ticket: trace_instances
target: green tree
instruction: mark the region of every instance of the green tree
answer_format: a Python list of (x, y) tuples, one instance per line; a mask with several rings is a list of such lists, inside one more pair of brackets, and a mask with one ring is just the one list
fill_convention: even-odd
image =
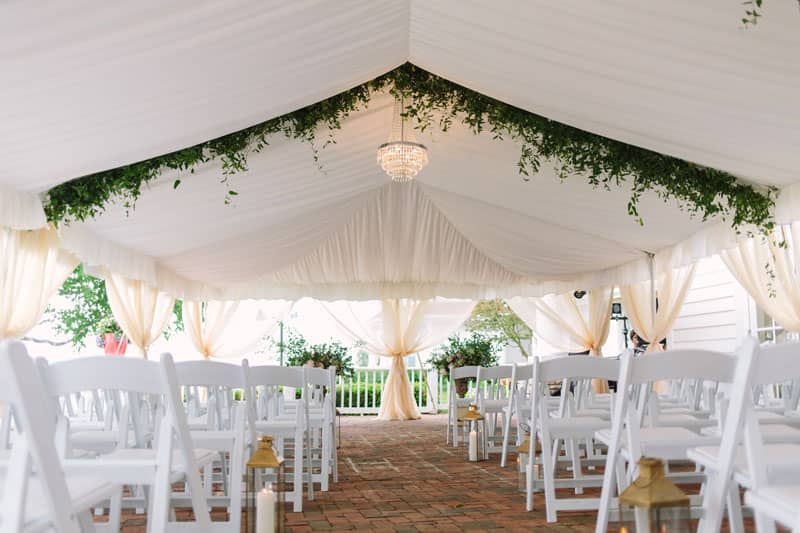
[[(46, 311), (45, 320), (53, 323), (56, 331), (61, 334), (69, 335), (71, 344), (77, 348), (84, 348), (87, 336), (98, 335), (101, 331), (116, 331), (118, 328), (109, 304), (104, 280), (90, 275), (86, 273), (82, 264), (80, 263), (65, 281), (60, 289), (59, 294), (69, 300), (70, 306), (58, 309), (51, 307)], [(182, 316), (182, 304), (181, 300), (176, 300), (173, 310), (173, 319), (164, 332), (166, 339), (172, 334), (183, 329)]]
[(504, 300), (498, 299), (482, 300), (476, 305), (465, 325), (468, 331), (480, 333), (493, 339), (503, 345), (512, 344), (519, 348), (522, 354), (527, 358), (529, 354), (525, 344), (533, 337), (531, 329), (515, 314)]

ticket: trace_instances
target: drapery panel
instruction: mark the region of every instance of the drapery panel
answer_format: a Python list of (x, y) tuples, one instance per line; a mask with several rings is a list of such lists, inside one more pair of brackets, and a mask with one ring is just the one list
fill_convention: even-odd
[(195, 348), (205, 358), (216, 357), (221, 358), (241, 356), (253, 349), (264, 336), (269, 335), (288, 312), (293, 302), (280, 300), (270, 301), (247, 300), (243, 301), (212, 301), (207, 302), (185, 301), (183, 305), (183, 316), (184, 330)]
[(36, 325), (51, 298), (78, 263), (75, 257), (59, 248), (59, 238), (57, 232), (50, 228), (35, 230), (16, 230), (0, 225), (0, 249), (3, 260), (0, 278), (0, 339), (20, 337)]
[(754, 237), (741, 240), (736, 248), (723, 251), (720, 255), (723, 261), (733, 275), (760, 307), (785, 329), (791, 331), (800, 331), (800, 277), (797, 270), (800, 260), (800, 223), (794, 223), (789, 225), (779, 226), (768, 238)]
[(369, 352), (393, 358), (389, 374), (383, 390), (379, 418), (387, 420), (406, 420), (419, 418), (420, 414), (415, 402), (406, 370), (405, 357), (432, 347), (446, 339), (469, 317), (476, 302), (468, 300), (434, 298), (421, 300), (409, 299), (390, 299), (379, 301), (356, 302), (338, 301), (323, 304), (343, 333), (355, 341), (362, 341)]
[(656, 303), (653, 299), (651, 283), (649, 281), (620, 287), (620, 293), (623, 307), (637, 335), (649, 344), (647, 351), (650, 352), (663, 350), (660, 342), (665, 339), (678, 316), (694, 277), (695, 264), (676, 269), (672, 269), (657, 276), (655, 285), (657, 304), (655, 311), (653, 307)]
[[(602, 355), (602, 348), (608, 338), (613, 291), (613, 287), (589, 290), (586, 304), (581, 306), (572, 292), (555, 295), (548, 295), (541, 298), (512, 298), (507, 301), (512, 310), (529, 325), (536, 335), (552, 346), (567, 352), (579, 352), (588, 350), (591, 355)], [(593, 380), (593, 385), (597, 392), (607, 392), (607, 384), (601, 380)]]
[(171, 318), (175, 299), (167, 294), (146, 284), (140, 280), (134, 280), (109, 272), (105, 272), (105, 281), (109, 304), (116, 320), (124, 333), (128, 338), (141, 352), (144, 358), (148, 358), (148, 348), (162, 333)]

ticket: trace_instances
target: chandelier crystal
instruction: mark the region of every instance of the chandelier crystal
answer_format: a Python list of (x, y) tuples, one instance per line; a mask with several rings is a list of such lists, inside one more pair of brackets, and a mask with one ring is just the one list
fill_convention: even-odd
[(406, 131), (405, 124), (405, 119), (402, 115), (404, 107), (402, 98), (399, 100), (395, 99), (392, 132), (388, 142), (379, 146), (377, 154), (377, 162), (386, 173), (396, 182), (409, 182), (429, 163), (427, 149), (423, 144), (417, 142), (412, 129)]

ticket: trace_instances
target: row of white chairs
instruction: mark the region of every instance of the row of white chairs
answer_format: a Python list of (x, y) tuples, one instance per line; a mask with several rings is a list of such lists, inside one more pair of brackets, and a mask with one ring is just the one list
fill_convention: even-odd
[[(701, 493), (691, 498), (693, 513), (703, 531), (718, 531), (726, 513), (732, 531), (744, 531), (740, 489), (748, 490), (744, 502), (754, 510), (759, 531), (775, 531), (775, 521), (791, 528), (800, 527), (800, 512), (795, 508), (800, 486), (793, 483), (800, 472), (800, 415), (797, 410), (800, 393), (800, 344), (759, 347), (749, 338), (734, 355), (700, 350), (679, 350), (637, 357), (626, 354), (617, 359), (576, 356), (544, 360), (535, 357), (531, 365), (484, 368), (471, 367), (451, 370), (451, 380), (468, 378), (475, 383), (467, 399), (457, 398), (452, 380), (447, 441), (459, 445), (458, 409), (475, 402), (487, 418), (487, 433), (494, 433), (493, 415), (503, 419), (501, 463), (505, 467), (513, 428), (527, 425), (542, 448), (538, 454), (529, 454), (523, 464), (527, 509), (533, 510), (533, 492), (544, 491), (547, 521), (556, 522), (560, 510), (598, 510), (597, 531), (605, 531), (611, 518), (619, 518), (617, 495), (638, 476), (638, 460), (645, 456), (658, 457), (666, 463), (669, 477), (678, 484), (702, 483)], [(595, 394), (591, 380), (617, 380), (618, 394)], [(601, 498), (579, 497), (587, 486), (601, 487)], [(669, 465), (685, 464), (691, 468), (670, 472)], [(604, 465), (603, 476), (584, 469)], [(554, 382), (561, 385), (558, 397), (552, 396)], [(569, 488), (574, 496), (567, 497), (557, 489)], [(561, 465), (572, 475), (557, 475)], [(523, 432), (516, 428), (516, 442), (521, 442)]]
[[(123, 506), (147, 512), (148, 532), (190, 528), (201, 531), (239, 531), (241, 526), (242, 480), (248, 449), (253, 449), (258, 433), (274, 436), (281, 451), (291, 452), (292, 492), (286, 495), (296, 512), (302, 509), (304, 484), (309, 498), (313, 498), (314, 484), (327, 491), (329, 479), (337, 474), (334, 434), (335, 372), (321, 369), (239, 365), (205, 361), (174, 363), (167, 353), (157, 362), (121, 357), (90, 357), (48, 365), (43, 359), (33, 363), (20, 342), (0, 343), (0, 401), (4, 406), (0, 435), (4, 451), (0, 465), (3, 491), (0, 495), (0, 531), (39, 531), (118, 530)], [(210, 507), (226, 507), (230, 518), (225, 522), (210, 521)], [(191, 507), (194, 522), (175, 522), (175, 508)], [(96, 513), (108, 510), (108, 521), (94, 525), (89, 509)], [(182, 482), (183, 491), (175, 491), (175, 484)]]

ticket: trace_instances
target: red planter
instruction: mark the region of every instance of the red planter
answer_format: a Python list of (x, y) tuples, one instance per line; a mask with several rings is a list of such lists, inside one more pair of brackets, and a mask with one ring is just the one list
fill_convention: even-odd
[(106, 355), (123, 355), (125, 354), (128, 342), (127, 338), (118, 339), (113, 333), (104, 333), (104, 349)]

